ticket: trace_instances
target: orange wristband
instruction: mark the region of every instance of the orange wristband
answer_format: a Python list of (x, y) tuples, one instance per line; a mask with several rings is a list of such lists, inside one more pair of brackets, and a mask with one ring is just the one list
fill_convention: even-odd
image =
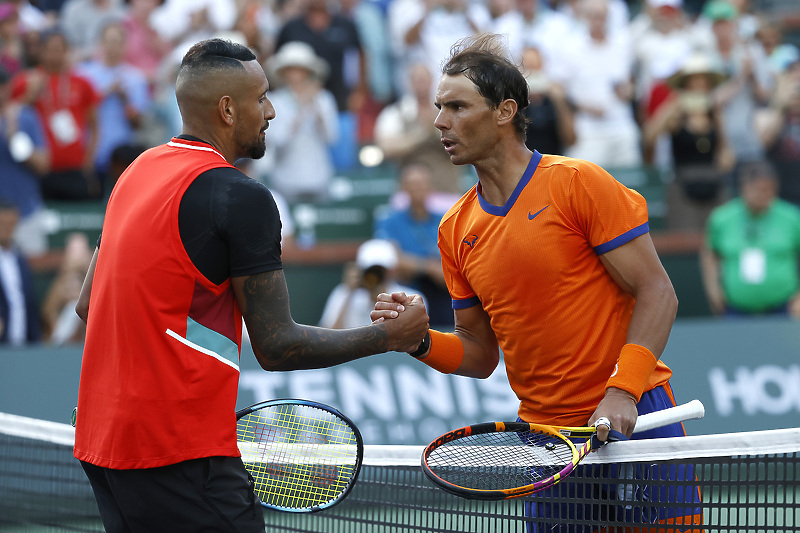
[(464, 354), (464, 349), (461, 341), (454, 333), (445, 333), (429, 329), (431, 345), (428, 355), (420, 359), (424, 363), (434, 369), (447, 374), (451, 373), (458, 369), (463, 360)]
[(657, 360), (650, 350), (637, 344), (625, 344), (621, 350), (614, 372), (606, 384), (606, 389), (613, 387), (626, 391), (635, 396), (637, 402), (639, 401), (657, 364)]

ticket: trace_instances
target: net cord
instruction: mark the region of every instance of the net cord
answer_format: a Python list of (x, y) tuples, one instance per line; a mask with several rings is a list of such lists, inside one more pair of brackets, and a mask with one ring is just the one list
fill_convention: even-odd
[[(589, 454), (581, 464), (602, 464), (612, 462), (633, 462), (678, 459), (744, 456), (789, 453), (800, 451), (800, 428), (783, 429), (708, 435), (687, 436), (687, 437), (615, 442)], [(425, 446), (391, 445), (365, 445), (364, 464), (372, 466), (418, 466)]]
[[(708, 435), (700, 435), (675, 438), (614, 442), (592, 453), (582, 461), (583, 464), (619, 462), (652, 461), (662, 459), (677, 459), (744, 456), (789, 453), (800, 451), (800, 428), (781, 429)], [(69, 425), (4, 413), (0, 413), (0, 433), (19, 437), (37, 439), (68, 446), (74, 445), (74, 428)], [(419, 466), (421, 456), (425, 446), (393, 445), (364, 445), (364, 466)]]

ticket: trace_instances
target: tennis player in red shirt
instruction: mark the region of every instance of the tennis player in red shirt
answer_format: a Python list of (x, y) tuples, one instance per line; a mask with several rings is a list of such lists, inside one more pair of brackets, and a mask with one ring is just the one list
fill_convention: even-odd
[(251, 49), (218, 38), (196, 43), (185, 55), (177, 76), (176, 96), (183, 121), (183, 132), (167, 143), (147, 150), (130, 165), (115, 185), (107, 206), (102, 236), (83, 285), (76, 311), (88, 324), (79, 387), (74, 451), (92, 485), (105, 530), (110, 533), (204, 531), (264, 532), (264, 520), (237, 445), (235, 410), (244, 318), (256, 358), (265, 370), (277, 371), (328, 367), (372, 354), (413, 348), (425, 333), (429, 319), (421, 304), (408, 307), (401, 320), (342, 330), (331, 330), (299, 324), (292, 319), (281, 257), (281, 225), (277, 205), (268, 189), (233, 166), (238, 159), (264, 157), (267, 129), (276, 112), (267, 96), (269, 82)]

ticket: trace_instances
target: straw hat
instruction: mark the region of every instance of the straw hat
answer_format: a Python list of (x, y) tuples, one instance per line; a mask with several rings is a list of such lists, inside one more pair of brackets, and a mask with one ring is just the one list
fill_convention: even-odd
[(329, 71), (329, 66), (325, 60), (316, 55), (312, 47), (308, 43), (297, 41), (285, 43), (268, 61), (266, 65), (268, 71), (275, 75), (280, 76), (280, 71), (287, 67), (300, 67), (309, 71), (316, 77), (320, 79), (325, 79)]
[(667, 81), (669, 86), (675, 88), (682, 88), (688, 76), (699, 74), (706, 75), (710, 80), (713, 87), (715, 87), (724, 81), (726, 77), (717, 67), (708, 55), (701, 53), (693, 53), (683, 64), (683, 65), (676, 73), (669, 77)]

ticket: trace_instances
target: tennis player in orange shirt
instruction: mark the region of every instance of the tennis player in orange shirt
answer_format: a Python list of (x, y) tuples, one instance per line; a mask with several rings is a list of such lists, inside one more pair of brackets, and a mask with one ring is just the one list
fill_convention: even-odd
[[(472, 164), (479, 180), (443, 217), (438, 230), (443, 269), (455, 312), (455, 333), (431, 330), (412, 356), (442, 372), (486, 379), (497, 367), (501, 348), (511, 387), (520, 399), (519, 418), (528, 422), (575, 426), (591, 425), (604, 417), (609, 423), (598, 425), (598, 436), (605, 441), (609, 427), (630, 436), (638, 415), (676, 405), (669, 383), (671, 371), (660, 359), (677, 313), (677, 297), (650, 238), (646, 203), (642, 196), (622, 185), (607, 172), (591, 162), (530, 151), (525, 144), (527, 85), (521, 72), (508, 59), (496, 35), (483, 35), (456, 43), (444, 67), (435, 102), (439, 112), (435, 121), (443, 146), (454, 165)], [(389, 320), (403, 310), (406, 294), (381, 295), (371, 316), (373, 320)], [(681, 423), (638, 434), (636, 439), (685, 435)], [(553, 516), (556, 506), (535, 503), (528, 514), (539, 517)], [(656, 516), (657, 521), (695, 523), (703, 516)], [(688, 491), (678, 502), (695, 503), (695, 491)]]

